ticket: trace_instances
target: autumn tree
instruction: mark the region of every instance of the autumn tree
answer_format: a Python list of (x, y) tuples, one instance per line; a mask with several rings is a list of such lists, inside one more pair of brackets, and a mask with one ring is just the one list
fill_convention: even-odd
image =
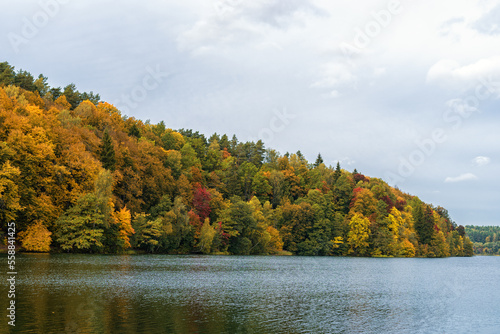
[(131, 215), (129, 210), (125, 207), (120, 210), (118, 210), (112, 213), (112, 219), (110, 228), (111, 232), (110, 235), (112, 239), (111, 242), (111, 250), (114, 252), (120, 252), (126, 249), (131, 247), (130, 238), (135, 232), (131, 224)]
[[(365, 176), (355, 170), (351, 172), (325, 165), (321, 155), (310, 164), (301, 152), (281, 154), (274, 149), (265, 149), (263, 142), (239, 142), (236, 136), (214, 134), (207, 140), (204, 134), (188, 129), (173, 130), (163, 121), (153, 124), (122, 115), (113, 105), (100, 101), (99, 94), (79, 92), (73, 83), (62, 88), (49, 86), (45, 75), (34, 76), (26, 71), (16, 71), (7, 63), (0, 63), (0, 224), (14, 220), (27, 249), (47, 249), (47, 240), (53, 239), (53, 244), (65, 251), (84, 252), (121, 252), (130, 247), (150, 252), (174, 253), (271, 254), (282, 250), (303, 255), (444, 256), (472, 255), (474, 248), (464, 229), (453, 221), (446, 209), (426, 204), (379, 179)], [(476, 252), (498, 253), (500, 232), (471, 230), (469, 237), (479, 237)], [(44, 243), (36, 239), (37, 235), (44, 236)]]
[(211, 226), (208, 218), (206, 218), (201, 229), (200, 238), (199, 236), (198, 246), (201, 252), (205, 254), (209, 254), (211, 251), (213, 240), (216, 234), (216, 229), (212, 226)]
[(105, 246), (106, 232), (110, 225), (112, 209), (111, 195), (112, 179), (111, 173), (104, 169), (99, 175), (95, 184), (95, 191), (79, 198), (74, 206), (67, 210), (56, 222), (56, 239), (62, 249), (68, 251), (93, 252), (102, 252)]
[(211, 194), (203, 187), (198, 183), (195, 187), (193, 194), (193, 207), (203, 223), (210, 214), (211, 210), (210, 204)]
[(2, 223), (0, 227), (5, 228), (7, 223), (15, 220), (17, 216), (17, 212), (21, 209), (17, 183), (20, 175), (20, 170), (17, 168), (12, 166), (10, 162), (6, 161), (0, 168), (0, 220)]
[(23, 248), (27, 251), (36, 252), (50, 252), (50, 245), (52, 241), (51, 237), (52, 233), (40, 222), (38, 222), (29, 226), (26, 230), (19, 233), (19, 237), (21, 240), (21, 244)]
[(370, 221), (360, 213), (355, 213), (349, 221), (349, 225), (350, 229), (348, 236), (347, 242), (350, 248), (348, 253), (353, 255), (360, 256), (367, 255), (367, 252), (369, 244), (368, 242), (370, 235)]

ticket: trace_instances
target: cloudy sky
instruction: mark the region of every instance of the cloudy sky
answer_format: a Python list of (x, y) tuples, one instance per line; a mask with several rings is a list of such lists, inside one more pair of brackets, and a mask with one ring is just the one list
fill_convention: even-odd
[(102, 0), (0, 1), (0, 60), (37, 75), (43, 72), (51, 86), (64, 86), (73, 81), (80, 91), (94, 91), (128, 115), (155, 123), (163, 120), (173, 129), (192, 128), (209, 136), (213, 133), (236, 135), (240, 141), (263, 139), (266, 145), (283, 153), (300, 151), (312, 162), (320, 151), (327, 165), (340, 161), (342, 168), (380, 178), (428, 202), (446, 207), (457, 224), (500, 225), (500, 114), (500, 1), (471, 1), (461, 0), (421, 1), (245, 0), (120, 1)]

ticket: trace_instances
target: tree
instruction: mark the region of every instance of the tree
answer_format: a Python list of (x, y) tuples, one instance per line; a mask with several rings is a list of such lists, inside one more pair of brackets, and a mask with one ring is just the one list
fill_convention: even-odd
[(104, 251), (106, 241), (106, 237), (105, 233), (110, 226), (112, 215), (113, 204), (111, 200), (112, 182), (112, 174), (107, 170), (102, 170), (95, 181), (95, 188), (94, 192), (81, 196), (74, 205), (63, 213), (56, 222), (56, 240), (63, 250), (80, 252), (100, 252)]
[(266, 229), (267, 233), (270, 235), (270, 239), (265, 250), (266, 250), (266, 252), (270, 254), (274, 254), (282, 251), (284, 243), (280, 235), (278, 230), (272, 226), (268, 226)]
[(253, 194), (258, 197), (261, 202), (264, 202), (269, 199), (269, 196), (272, 190), (272, 188), (263, 172), (257, 172), (253, 178), (252, 183), (252, 190)]
[(230, 242), (228, 250), (234, 254), (240, 254), (242, 255), (249, 254), (252, 246), (252, 242), (250, 238), (257, 227), (257, 222), (252, 214), (252, 209), (250, 205), (242, 200), (238, 196), (233, 196), (230, 200), (231, 204), (224, 214), (222, 225), (223, 230), (230, 235)]
[(50, 252), (50, 245), (52, 241), (51, 237), (52, 233), (40, 222), (34, 224), (29, 226), (26, 231), (20, 232), (18, 234), (21, 240), (21, 244), (23, 248), (27, 251), (38, 252)]
[(334, 174), (334, 175), (333, 179), (334, 183), (338, 180), (342, 173), (341, 174), (341, 170), (339, 162), (337, 162), (336, 167)]
[(13, 84), (22, 88), (29, 91), (35, 91), (36, 89), (34, 82), (35, 81), (33, 77), (30, 73), (26, 71), (20, 70), (15, 76)]
[(74, 109), (84, 100), (82, 100), (80, 92), (76, 89), (75, 83), (71, 83), (65, 87), (62, 93), (70, 104), (72, 109)]
[(116, 235), (114, 236), (115, 240), (112, 240), (118, 250), (121, 251), (131, 247), (130, 238), (135, 232), (131, 224), (131, 215), (129, 210), (125, 207), (120, 210), (113, 213), (112, 217), (113, 221), (112, 222), (116, 227)]
[(314, 164), (314, 167), (317, 167), (324, 162), (322, 157), (320, 153), (319, 153), (316, 160)]
[(434, 232), (434, 222), (432, 214), (432, 210), (426, 205), (420, 202), (417, 202), (414, 209), (413, 213), (414, 223), (415, 228), (420, 244), (428, 244), (431, 242)]
[(370, 220), (375, 221), (378, 210), (377, 209), (377, 201), (374, 196), (372, 192), (368, 189), (360, 188), (359, 187), (354, 189), (354, 197), (351, 202), (351, 211), (363, 214), (363, 216), (368, 217)]
[(0, 86), (2, 85), (7, 86), (13, 84), (15, 76), (14, 67), (8, 64), (8, 62), (4, 62), (0, 63)]
[(48, 78), (40, 74), (38, 78), (34, 81), (34, 85), (36, 90), (42, 97), (49, 93), (50, 87), (47, 82)]
[(181, 174), (182, 170), (182, 166), (181, 161), (182, 157), (180, 152), (175, 150), (170, 150), (166, 151), (166, 158), (164, 162), (165, 166), (171, 169), (173, 175), (177, 180)]
[(261, 166), (264, 159), (265, 149), (264, 144), (261, 139), (256, 142), (258, 143), (253, 144), (251, 150), (250, 156), (249, 158), (250, 162), (258, 168)]
[(89, 101), (95, 105), (97, 106), (99, 104), (100, 100), (100, 95), (98, 94), (96, 94), (91, 91), (89, 93), (85, 92), (79, 95), (81, 96), (79, 97), (80, 101), (83, 101), (87, 100)]
[(146, 214), (142, 213), (137, 215), (134, 219), (133, 223), (133, 227), (136, 232), (134, 239), (134, 245), (138, 246), (142, 248), (151, 253), (155, 252), (158, 248), (160, 244), (160, 239), (163, 233), (162, 224), (162, 219), (158, 218), (154, 220), (150, 220)]
[(449, 246), (442, 231), (433, 234), (431, 241), (429, 245), (429, 257), (447, 257), (450, 255), (449, 250)]
[(464, 255), (467, 256), (473, 256), (474, 254), (473, 248), (473, 244), (468, 237), (466, 237), (463, 242), (464, 246)]
[(141, 136), (141, 134), (139, 128), (136, 123), (133, 123), (130, 127), (128, 131), (128, 135), (133, 137), (140, 138)]
[(202, 165), (201, 164), (199, 159), (198, 159), (196, 151), (193, 148), (189, 142), (186, 142), (180, 151), (182, 156), (181, 161), (182, 164), (184, 169), (187, 169), (193, 167)]
[(285, 192), (285, 177), (282, 172), (274, 170), (270, 173), (269, 178), (269, 184), (271, 187), (271, 203), (273, 206), (273, 208), (276, 208), (280, 203), (284, 196)]
[(203, 162), (203, 168), (208, 172), (212, 172), (216, 170), (220, 169), (222, 162), (222, 153), (220, 149), (220, 147), (216, 139), (213, 139), (210, 144), (208, 148), (207, 154)]
[(336, 210), (341, 212), (347, 214), (349, 210), (349, 205), (351, 201), (352, 197), (353, 189), (353, 181), (346, 175), (343, 173), (335, 183), (333, 189), (333, 193), (335, 197)]
[(199, 216), (202, 221), (204, 221), (210, 215), (211, 209), (210, 205), (211, 195), (207, 190), (207, 189), (198, 184), (195, 187), (193, 195), (193, 206), (196, 212)]
[(213, 241), (213, 240), (216, 234), (216, 231), (214, 227), (210, 225), (209, 220), (210, 219), (206, 218), (201, 229), (201, 231), (199, 239), (198, 246), (201, 252), (205, 254), (210, 254)]
[[(299, 252), (299, 244), (300, 244), (308, 239), (310, 233), (312, 232), (315, 221), (315, 213), (311, 205), (306, 202), (302, 202), (299, 204), (292, 204), (287, 201), (278, 208), (279, 212), (279, 220), (277, 226), (283, 239), (285, 249), (292, 252)], [(307, 251), (303, 246), (301, 251)]]
[(76, 205), (66, 211), (56, 222), (56, 239), (62, 249), (68, 251), (79, 252), (89, 252), (93, 253), (103, 251), (105, 238), (104, 234), (107, 223), (106, 224), (105, 215), (99, 210), (100, 202), (95, 194), (88, 194), (83, 196), (77, 201)]
[(350, 248), (348, 252), (349, 254), (360, 255), (367, 255), (367, 250), (369, 245), (368, 241), (370, 236), (370, 221), (360, 213), (355, 213), (352, 217), (349, 222), (350, 232), (349, 230), (347, 242)]
[(115, 156), (115, 152), (112, 140), (107, 130), (105, 130), (103, 134), (102, 142), (100, 148), (100, 160), (104, 168), (113, 171), (115, 170), (116, 160)]
[(13, 167), (9, 161), (7, 161), (0, 167), (0, 219), (1, 223), (0, 227), (5, 228), (7, 223), (14, 221), (16, 219), (18, 210), (22, 208), (20, 205), (20, 197), (17, 184), (20, 174), (19, 168)]
[(243, 162), (239, 167), (239, 171), (241, 186), (243, 193), (244, 200), (248, 201), (251, 198), (252, 194), (252, 183), (254, 178), (258, 171), (257, 167), (251, 163), (247, 162)]

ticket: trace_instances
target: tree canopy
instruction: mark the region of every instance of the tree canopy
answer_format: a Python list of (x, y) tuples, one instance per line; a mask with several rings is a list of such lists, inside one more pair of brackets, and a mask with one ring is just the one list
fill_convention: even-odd
[(240, 142), (236, 136), (213, 134), (208, 138), (196, 131), (170, 128), (163, 122), (153, 124), (123, 115), (111, 104), (99, 101), (99, 94), (78, 92), (73, 84), (61, 89), (48, 86), (46, 77), (41, 75), (36, 79), (26, 71), (16, 71), (7, 63), (0, 63), (0, 228), (4, 233), (8, 222), (15, 220), (24, 249), (32, 251), (48, 251), (116, 253), (131, 248), (153, 253), (254, 254), (291, 253), (301, 255), (400, 256), (472, 256), (472, 245), (463, 228), (452, 221), (445, 209), (422, 202), (419, 198), (392, 187), (380, 179), (342, 169), (340, 165), (326, 166), (319, 153), (314, 163), (309, 163), (299, 150), (296, 154), (282, 154), (264, 146), (264, 142)]

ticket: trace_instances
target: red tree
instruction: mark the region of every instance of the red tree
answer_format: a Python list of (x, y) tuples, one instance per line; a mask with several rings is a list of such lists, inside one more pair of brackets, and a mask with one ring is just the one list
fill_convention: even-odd
[(202, 223), (209, 215), (211, 211), (210, 204), (211, 196), (207, 189), (203, 187), (199, 184), (196, 184), (194, 189), (193, 196), (193, 206), (197, 214), (200, 218)]

